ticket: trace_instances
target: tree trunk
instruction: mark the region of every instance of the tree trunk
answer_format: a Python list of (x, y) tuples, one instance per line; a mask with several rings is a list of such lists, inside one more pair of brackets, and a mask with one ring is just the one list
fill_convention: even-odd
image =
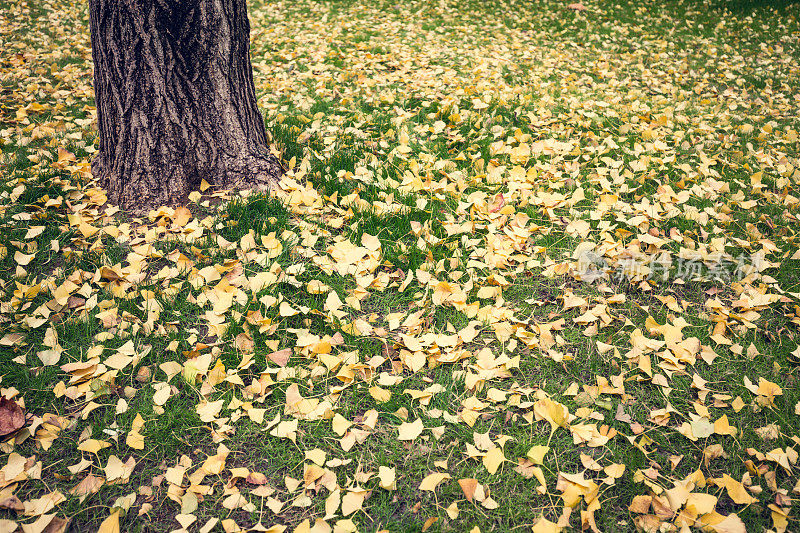
[(128, 211), (141, 213), (158, 206), (184, 202), (190, 191), (197, 189), (202, 179), (218, 187), (267, 189), (276, 183), (283, 170), (278, 159), (269, 153), (267, 133), (257, 107), (249, 51), (249, 23), (245, 0), (90, 0), (91, 34), (100, 147), (92, 166), (93, 174), (107, 191), (109, 199)]

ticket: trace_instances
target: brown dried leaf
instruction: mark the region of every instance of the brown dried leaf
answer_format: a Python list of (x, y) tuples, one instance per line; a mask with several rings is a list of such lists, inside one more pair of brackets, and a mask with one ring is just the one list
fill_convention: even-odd
[(90, 474), (69, 491), (69, 493), (78, 496), (81, 503), (89, 495), (97, 493), (104, 484), (106, 480), (102, 477), (95, 476)]
[(16, 512), (21, 512), (24, 510), (24, 506), (17, 496), (11, 495), (3, 499), (0, 499), (0, 509), (7, 509)]
[(465, 496), (470, 503), (472, 503), (474, 496), (478, 483), (477, 479), (471, 478), (457, 480)]
[(252, 353), (254, 350), (254, 342), (250, 335), (246, 332), (242, 332), (236, 336), (235, 341), (235, 345), (237, 349), (244, 353)]
[(25, 416), (23, 410), (16, 402), (5, 397), (0, 397), (0, 437), (12, 434), (17, 431), (25, 425)]
[(292, 349), (288, 348), (273, 352), (267, 355), (267, 359), (271, 361), (281, 367), (285, 367), (290, 359), (292, 353)]
[(258, 472), (250, 472), (246, 478), (247, 483), (258, 485), (263, 485), (267, 483), (267, 478), (265, 474)]

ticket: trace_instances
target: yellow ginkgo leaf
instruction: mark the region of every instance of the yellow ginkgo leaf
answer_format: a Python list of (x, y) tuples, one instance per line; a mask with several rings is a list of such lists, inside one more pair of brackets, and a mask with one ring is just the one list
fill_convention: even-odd
[(711, 512), (715, 509), (718, 499), (717, 497), (711, 494), (701, 493), (690, 493), (686, 501), (686, 512), (695, 513), (698, 515), (703, 515)]
[(116, 510), (101, 523), (97, 532), (98, 533), (119, 533), (120, 529), (119, 522), (119, 517), (120, 511)]
[(144, 420), (138, 412), (132, 424), (131, 430), (126, 437), (126, 445), (134, 449), (140, 450), (144, 449), (144, 436), (140, 432), (140, 431), (144, 425)]
[(530, 458), (533, 463), (537, 465), (542, 465), (544, 456), (549, 452), (550, 448), (549, 446), (535, 445), (527, 452), (527, 457)]
[(96, 453), (100, 450), (111, 446), (111, 444), (107, 442), (94, 439), (88, 439), (78, 445), (78, 451), (84, 451), (90, 453)]
[(713, 530), (717, 533), (746, 533), (748, 530), (743, 521), (735, 513), (731, 513), (722, 520), (723, 521), (718, 522), (712, 526)]
[(350, 491), (342, 498), (341, 507), (341, 511), (344, 516), (348, 516), (353, 513), (361, 509), (367, 493), (365, 490), (357, 490), (355, 491)]
[(547, 398), (543, 398), (534, 403), (534, 412), (540, 419), (544, 419), (551, 424), (551, 434), (559, 427), (566, 427), (568, 415), (568, 410), (564, 405)]
[(381, 488), (388, 490), (396, 490), (396, 475), (395, 470), (396, 469), (384, 466), (380, 466), (378, 474)]
[(425, 477), (419, 486), (419, 490), (428, 491), (435, 491), (440, 483), (447, 479), (451, 479), (450, 475), (446, 473), (432, 473)]
[(415, 439), (422, 433), (424, 426), (420, 418), (415, 420), (416, 421), (402, 423), (399, 428), (399, 440), (411, 441)]
[(495, 474), (500, 466), (505, 460), (504, 454), (502, 448), (495, 446), (486, 453), (483, 458), (483, 463), (487, 470), (491, 474)]
[(374, 386), (369, 388), (369, 393), (376, 401), (380, 403), (384, 403), (388, 402), (391, 398), (391, 391), (378, 386)]
[(620, 478), (623, 474), (626, 468), (624, 464), (613, 463), (603, 468), (605, 473), (605, 474), (614, 479)]
[(738, 504), (748, 505), (756, 502), (758, 500), (749, 494), (743, 484), (726, 474), (723, 474), (723, 485), (726, 489), (731, 499)]
[(532, 529), (533, 533), (560, 533), (564, 529), (561, 527), (557, 525), (559, 524), (547, 520), (544, 516), (540, 516), (539, 520), (534, 525)]
[(326, 499), (325, 504), (325, 515), (324, 519), (327, 520), (334, 517), (341, 503), (341, 492), (339, 488), (335, 488)]
[(288, 302), (284, 301), (285, 302), (281, 302), (279, 309), (279, 313), (281, 317), (290, 317), (299, 314), (299, 311), (293, 308)]
[(736, 436), (738, 429), (730, 425), (727, 415), (724, 415), (714, 422), (714, 432), (720, 435), (727, 435)]
[(325, 462), (326, 456), (326, 452), (316, 447), (315, 449), (305, 452), (305, 458), (311, 461), (319, 466), (323, 466)]
[(341, 437), (345, 434), (348, 429), (353, 424), (347, 420), (340, 414), (336, 413), (332, 421), (332, 427), (334, 432)]
[(325, 311), (337, 311), (344, 305), (340, 298), (335, 290), (331, 290), (328, 295), (325, 302), (324, 307)]
[(31, 261), (34, 257), (34, 254), (25, 254), (19, 251), (17, 251), (14, 256), (15, 262), (21, 266), (27, 266)]
[(307, 283), (306, 290), (311, 294), (321, 294), (330, 290), (329, 286), (318, 280), (312, 280)]

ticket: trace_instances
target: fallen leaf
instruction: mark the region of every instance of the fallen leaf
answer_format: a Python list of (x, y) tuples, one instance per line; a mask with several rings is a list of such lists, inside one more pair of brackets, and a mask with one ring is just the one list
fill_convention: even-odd
[(419, 490), (428, 491), (434, 491), (441, 482), (452, 477), (446, 473), (432, 473), (425, 477), (419, 486)]
[(505, 457), (502, 448), (494, 446), (483, 456), (483, 463), (488, 472), (492, 475), (496, 473), (501, 464), (505, 461)]
[(470, 503), (472, 503), (474, 496), (478, 483), (477, 479), (471, 478), (457, 480), (465, 496)]
[(105, 483), (105, 478), (100, 477), (89, 474), (74, 487), (69, 492), (74, 495), (79, 497), (79, 501), (82, 503), (88, 495), (95, 494)]
[(367, 493), (361, 489), (357, 491), (349, 491), (342, 497), (341, 508), (342, 515), (347, 516), (361, 509)]
[(284, 367), (287, 365), (290, 358), (292, 354), (292, 350), (288, 348), (267, 354), (267, 358), (274, 363), (280, 367)]
[(384, 466), (379, 466), (379, 476), (380, 484), (381, 488), (388, 490), (396, 490), (396, 477), (395, 470), (396, 469)]
[(412, 441), (418, 437), (422, 432), (424, 428), (423, 422), (419, 419), (414, 420), (416, 421), (402, 423), (399, 427), (399, 434), (398, 439), (405, 441)]
[(97, 532), (98, 533), (119, 533), (120, 530), (119, 519), (120, 510), (116, 510), (101, 523)]
[(17, 431), (25, 425), (25, 416), (20, 406), (14, 401), (3, 396), (0, 399), (0, 437), (8, 435)]
[(728, 494), (735, 503), (746, 505), (757, 502), (757, 499), (749, 494), (742, 483), (737, 481), (728, 475), (723, 473), (723, 485), (727, 490)]

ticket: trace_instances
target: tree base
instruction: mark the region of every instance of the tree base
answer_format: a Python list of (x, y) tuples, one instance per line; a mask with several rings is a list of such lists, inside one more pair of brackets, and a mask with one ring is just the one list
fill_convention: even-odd
[(249, 25), (245, 0), (194, 0), (190, 2), (139, 0), (89, 0), (93, 58), (95, 65), (94, 83), (98, 116), (99, 152), (93, 163), (93, 174), (106, 190), (109, 200), (129, 212), (141, 214), (164, 205), (174, 205), (186, 202), (191, 191), (199, 189), (202, 179), (217, 188), (270, 190), (274, 188), (284, 170), (277, 158), (271, 154), (263, 117), (258, 110), (249, 53)]
[(203, 180), (219, 189), (242, 190), (252, 190), (269, 193), (277, 188), (280, 178), (285, 171), (279, 159), (270, 153), (264, 156), (241, 156), (229, 161), (221, 161), (216, 172), (207, 172), (202, 177), (194, 173), (190, 175), (186, 167), (179, 166), (169, 169), (149, 168), (126, 172), (125, 179), (118, 179), (113, 170), (113, 166), (105, 162), (103, 157), (100, 153), (92, 163), (92, 172), (100, 187), (105, 189), (109, 202), (119, 206), (123, 210), (134, 215), (146, 215), (150, 210), (165, 206), (186, 205), (190, 192), (199, 190)]

